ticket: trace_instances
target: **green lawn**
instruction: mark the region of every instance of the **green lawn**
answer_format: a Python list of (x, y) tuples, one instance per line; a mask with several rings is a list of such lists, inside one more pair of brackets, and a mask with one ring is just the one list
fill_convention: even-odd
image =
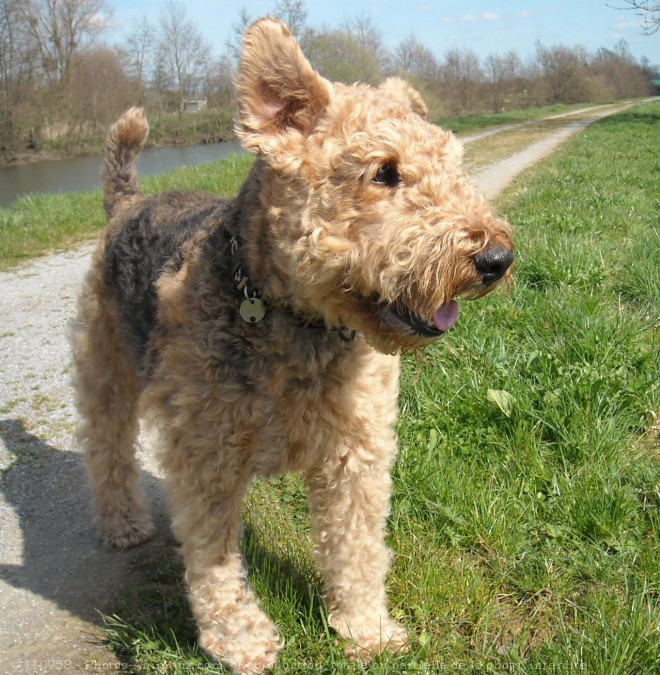
[[(54, 195), (42, 194), (24, 196), (7, 208), (0, 208), (0, 269), (7, 269), (37, 256), (65, 249), (86, 239), (96, 238), (105, 221), (100, 190), (76, 194)], [(254, 158), (250, 155), (235, 155), (220, 161), (140, 179), (140, 185), (144, 192), (157, 192), (165, 190), (187, 190), (198, 189), (212, 191), (224, 197), (233, 196), (246, 176)]]
[[(409, 654), (379, 658), (369, 669), (345, 661), (336, 638), (326, 627), (319, 580), (313, 569), (303, 487), (296, 475), (254, 484), (245, 508), (243, 545), (252, 584), (287, 641), (275, 673), (341, 673), (575, 672), (637, 675), (660, 672), (660, 253), (660, 103), (639, 106), (595, 124), (515, 185), (498, 206), (516, 227), (517, 263), (511, 292), (462, 305), (459, 322), (439, 345), (405, 359), (401, 398), (400, 453), (396, 469), (389, 539), (394, 555), (388, 589), (392, 611), (410, 630), (412, 640)], [(133, 673), (217, 671), (198, 651), (175, 548), (166, 546), (139, 565), (147, 582), (128, 590), (107, 623), (108, 642)], [(149, 189), (198, 186), (214, 189), (221, 163), (145, 182)], [(246, 167), (234, 165), (227, 177), (239, 180)]]
[(567, 105), (555, 104), (537, 108), (530, 108), (497, 113), (485, 114), (457, 117), (439, 118), (435, 123), (457, 134), (467, 134), (481, 130), (488, 127), (494, 127), (509, 124), (528, 121), (557, 114), (561, 114), (605, 104), (605, 102), (593, 102)]

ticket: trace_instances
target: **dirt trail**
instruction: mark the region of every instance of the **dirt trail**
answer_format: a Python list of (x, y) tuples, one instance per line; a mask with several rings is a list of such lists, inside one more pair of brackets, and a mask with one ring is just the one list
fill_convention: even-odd
[[(66, 337), (68, 322), (74, 314), (76, 294), (88, 265), (91, 245), (44, 258), (13, 272), (0, 272), (0, 361), (1, 365), (0, 392), (0, 673), (52, 672), (83, 667), (92, 673), (110, 670), (115, 661), (99, 641), (100, 612), (110, 611), (117, 594), (140, 578), (134, 564), (173, 544), (156, 466), (148, 452), (142, 452), (146, 491), (159, 529), (153, 542), (127, 553), (105, 551), (99, 544), (91, 524), (92, 515), (82, 459), (71, 438), (75, 420), (70, 383), (70, 355)], [(492, 200), (520, 173), (552, 152), (558, 145), (599, 118), (616, 111), (609, 108), (572, 122), (521, 152), (475, 174), (472, 178)]]
[(572, 121), (547, 136), (505, 159), (474, 173), (471, 178), (477, 184), (488, 199), (494, 199), (523, 172), (549, 155), (572, 136), (588, 127), (592, 123), (614, 113), (608, 110), (598, 112), (586, 117)]
[(576, 117), (585, 113), (589, 113), (606, 110), (605, 115), (614, 113), (613, 108), (621, 104), (605, 104), (607, 105), (596, 106), (575, 110), (546, 117), (540, 119), (536, 118), (520, 122), (497, 126), (483, 131), (461, 137), (462, 143), (467, 144), (486, 138), (505, 132), (511, 131), (537, 124), (541, 121), (547, 121), (571, 117)]
[[(71, 438), (75, 419), (70, 382), (71, 374), (67, 326), (75, 310), (75, 300), (93, 248), (89, 245), (73, 251), (44, 258), (13, 273), (0, 273), (0, 314), (2, 321), (0, 340), (0, 498), (0, 673), (55, 672), (81, 663), (110, 664), (114, 659), (99, 642), (100, 611), (110, 611), (115, 594), (134, 580), (133, 561), (149, 552), (149, 548), (123, 556), (100, 547), (91, 526), (92, 510), (85, 482), (85, 468)], [(163, 546), (168, 541), (164, 499), (152, 465), (146, 471), (147, 489), (158, 519), (161, 535), (151, 546)]]
[(504, 159), (474, 172), (471, 177), (489, 200), (493, 200), (524, 171), (533, 166), (549, 155), (572, 136), (586, 128), (596, 121), (630, 107), (630, 103), (617, 103), (582, 109), (547, 117), (540, 120), (532, 120), (497, 128), (462, 138), (463, 143), (470, 143), (502, 133), (513, 132), (531, 125), (537, 125), (541, 122), (558, 120), (565, 118), (574, 118), (559, 127), (555, 127), (539, 140)]

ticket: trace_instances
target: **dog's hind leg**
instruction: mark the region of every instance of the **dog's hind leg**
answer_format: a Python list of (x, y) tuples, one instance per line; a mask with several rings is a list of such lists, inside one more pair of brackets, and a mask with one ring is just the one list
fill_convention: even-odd
[(109, 546), (124, 549), (137, 545), (150, 538), (153, 533), (153, 525), (143, 506), (140, 472), (135, 456), (137, 427), (137, 403), (139, 395), (139, 386), (133, 366), (118, 336), (115, 308), (105, 295), (91, 291), (97, 280), (90, 274), (80, 299), (79, 313), (72, 335), (74, 349), (76, 400), (80, 418), (77, 433), (78, 440), (84, 450), (87, 469), (96, 509), (96, 523), (104, 543)]

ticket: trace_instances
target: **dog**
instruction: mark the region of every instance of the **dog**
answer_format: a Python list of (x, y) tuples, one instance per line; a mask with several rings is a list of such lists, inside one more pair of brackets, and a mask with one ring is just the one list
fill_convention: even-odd
[(134, 455), (138, 417), (144, 415), (159, 433), (158, 453), (171, 506), (174, 533), (181, 542), (190, 602), (203, 650), (238, 673), (260, 673), (273, 666), (282, 642), (247, 584), (238, 548), (241, 501), (252, 478), (301, 471), (308, 491), (316, 560), (324, 578), (324, 596), (330, 625), (346, 642), (345, 652), (353, 658), (406, 649), (407, 633), (387, 612), (385, 586), (390, 554), (384, 542), (396, 448), (397, 397), (400, 353), (432, 345), (457, 322), (460, 299), (480, 298), (509, 278), (513, 260), (512, 227), (498, 216), (461, 171), (462, 145), (452, 134), (426, 121), (422, 97), (402, 79), (390, 78), (380, 86), (331, 84), (312, 68), (284, 23), (265, 17), (246, 29), (236, 83), (238, 102), (237, 133), (244, 147), (258, 156), (237, 197), (224, 201), (211, 194), (175, 192), (146, 197), (138, 191), (135, 163), (149, 129), (142, 109), (131, 108), (113, 125), (107, 140), (103, 187), (107, 225), (81, 292), (73, 339), (80, 443), (84, 449), (100, 534), (106, 545), (123, 549), (140, 544), (154, 533), (141, 498), (139, 472)]

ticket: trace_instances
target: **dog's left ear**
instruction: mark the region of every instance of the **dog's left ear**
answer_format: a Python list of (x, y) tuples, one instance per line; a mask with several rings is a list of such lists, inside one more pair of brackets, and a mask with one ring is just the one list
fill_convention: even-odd
[(390, 77), (379, 86), (379, 90), (385, 94), (388, 98), (397, 100), (407, 106), (415, 113), (424, 119), (427, 118), (428, 111), (427, 107), (418, 91), (401, 78), (395, 77)]
[(259, 152), (267, 161), (281, 144), (285, 137), (298, 136), (299, 140), (310, 135), (318, 119), (330, 102), (332, 85), (315, 71), (308, 62), (285, 24), (269, 17), (256, 22), (245, 31), (236, 85), (239, 105), (238, 134), (246, 148)]

